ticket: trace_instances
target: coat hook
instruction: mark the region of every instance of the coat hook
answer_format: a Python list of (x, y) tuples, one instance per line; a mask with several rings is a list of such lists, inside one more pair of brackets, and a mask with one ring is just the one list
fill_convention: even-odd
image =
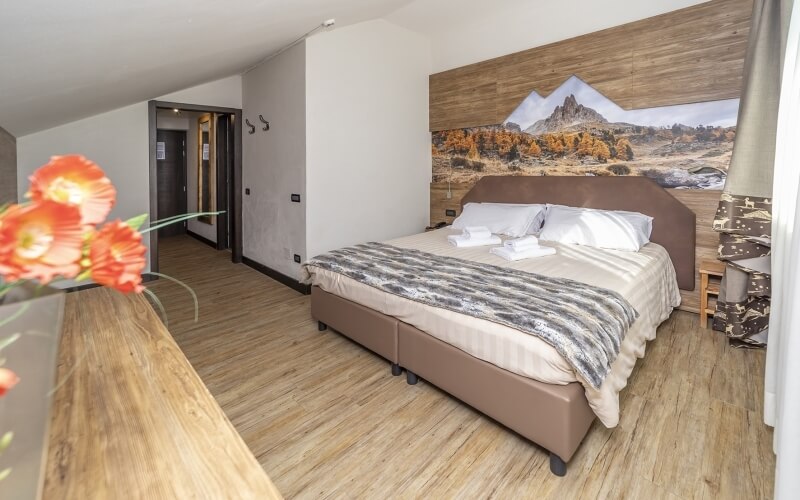
[(261, 114), (259, 114), (259, 119), (263, 124), (264, 122), (264, 126), (262, 129), (263, 131), (267, 131), (270, 129), (270, 125), (268, 121), (265, 120)]
[(249, 120), (250, 119), (245, 119), (246, 125), (251, 128), (250, 129), (248, 132), (250, 134), (254, 134), (255, 132), (255, 126), (250, 123)]

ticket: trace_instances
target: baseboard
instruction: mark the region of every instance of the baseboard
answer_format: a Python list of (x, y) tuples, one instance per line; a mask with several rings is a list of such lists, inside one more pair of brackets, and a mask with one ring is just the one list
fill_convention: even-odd
[(310, 294), (311, 286), (301, 283), (297, 280), (268, 267), (245, 256), (243, 256), (242, 261), (244, 264), (293, 289), (301, 293), (306, 295)]
[(205, 237), (191, 231), (187, 229), (186, 234), (195, 239), (217, 250), (217, 243)]

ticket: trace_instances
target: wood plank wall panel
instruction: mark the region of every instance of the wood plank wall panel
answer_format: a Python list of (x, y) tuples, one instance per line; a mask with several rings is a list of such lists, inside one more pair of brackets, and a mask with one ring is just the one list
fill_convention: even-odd
[(632, 96), (627, 105), (633, 108), (650, 107), (739, 97), (753, 0), (716, 0), (708, 3), (662, 15), (629, 25), (632, 44)]
[(625, 109), (640, 108), (738, 97), (752, 5), (752, 0), (713, 0), (706, 3), (635, 22), (436, 74), (430, 76), (430, 130), (435, 131), (501, 123), (530, 92), (535, 90), (545, 97), (574, 73)]
[[(680, 309), (695, 312), (699, 312), (699, 274), (697, 270), (701, 261), (705, 259), (716, 259), (718, 243), (718, 234), (712, 228), (712, 223), (721, 191), (711, 190), (690, 190), (668, 189), (668, 191), (696, 214), (696, 252), (695, 291), (681, 291), (682, 301)], [(461, 211), (460, 201), (471, 188), (471, 184), (452, 184), (450, 190), (452, 197), (448, 199), (447, 194), (448, 188), (446, 183), (431, 183), (430, 188), (431, 209), (430, 216), (430, 224), (434, 225), (440, 222), (452, 223), (454, 217), (447, 217), (444, 212), (449, 209), (454, 209), (458, 215)]]

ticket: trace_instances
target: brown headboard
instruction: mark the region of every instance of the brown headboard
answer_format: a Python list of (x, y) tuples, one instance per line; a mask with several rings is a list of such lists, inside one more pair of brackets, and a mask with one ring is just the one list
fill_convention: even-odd
[(462, 206), (470, 202), (526, 203), (545, 203), (610, 210), (621, 210), (638, 212), (654, 217), (651, 241), (664, 247), (669, 254), (676, 270), (679, 288), (692, 291), (695, 286), (695, 213), (649, 178), (629, 176), (609, 177), (511, 176), (487, 176), (480, 179), (461, 201)]

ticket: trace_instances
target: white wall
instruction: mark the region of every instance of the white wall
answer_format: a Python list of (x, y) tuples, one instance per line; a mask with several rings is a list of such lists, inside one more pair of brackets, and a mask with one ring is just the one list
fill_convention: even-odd
[[(17, 151), (18, 194), (21, 200), (28, 187), (28, 176), (55, 155), (80, 154), (97, 163), (106, 173), (117, 189), (117, 202), (111, 213), (110, 218), (126, 219), (149, 211), (149, 169), (148, 108), (146, 103), (140, 103), (18, 138)], [(149, 245), (149, 236), (145, 234), (144, 240)]]
[(648, 0), (644, 1), (622, 0), (573, 0), (566, 2), (559, 0), (506, 0), (490, 3), (483, 0), (416, 0), (386, 17), (390, 21), (429, 36), (432, 50), (432, 73), (443, 71), (612, 27), (701, 3), (708, 0)]
[[(117, 203), (110, 216), (126, 219), (149, 211), (149, 161), (148, 108), (146, 101), (17, 138), (17, 182), (20, 199), (27, 190), (27, 178), (34, 170), (48, 161), (52, 155), (81, 154), (94, 161), (101, 166), (117, 188)], [(184, 103), (241, 108), (241, 80), (239, 75), (160, 97), (155, 99)], [(149, 237), (145, 236), (145, 243), (149, 245)], [(150, 270), (149, 261), (146, 270)]]
[[(243, 195), (243, 255), (290, 277), (299, 278), (300, 265), (293, 262), (292, 254), (298, 254), (306, 258), (305, 212), (306, 126), (305, 88), (306, 69), (305, 44), (301, 43), (254, 69), (243, 77), (243, 116), (258, 126), (255, 134), (248, 134), (245, 126), (243, 136), (243, 187), (251, 189), (251, 195)], [(270, 122), (271, 128), (266, 133), (258, 119), (260, 113)], [(292, 193), (301, 194), (301, 203), (294, 203), (289, 200)]]
[(430, 136), (428, 129), (428, 103), (429, 45), (425, 37), (383, 20), (374, 20), (320, 34), (307, 39), (306, 72), (307, 171), (306, 176), (306, 236), (307, 258), (343, 246), (421, 232), (429, 221), (429, 186), (431, 173)]

